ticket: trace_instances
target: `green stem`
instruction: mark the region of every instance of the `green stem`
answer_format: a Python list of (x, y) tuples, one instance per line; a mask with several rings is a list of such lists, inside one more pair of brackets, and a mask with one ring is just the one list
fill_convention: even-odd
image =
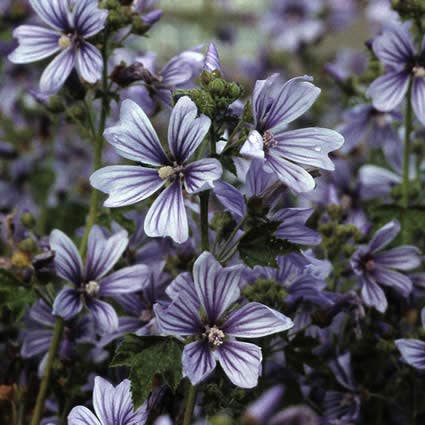
[(409, 199), (409, 167), (411, 146), (411, 142), (410, 138), (412, 129), (412, 108), (411, 99), (412, 83), (412, 79), (410, 79), (406, 99), (405, 126), (404, 148), (403, 159), (403, 166), (402, 189), (402, 206), (404, 210), (403, 213), (403, 239), (405, 240), (407, 236), (406, 229), (406, 210), (408, 209)]
[(53, 366), (54, 359), (60, 343), (64, 324), (63, 318), (57, 316), (56, 319), (51, 343), (49, 348), (47, 360), (43, 373), (37, 398), (31, 422), (31, 425), (39, 425), (44, 409), (45, 400)]
[(209, 191), (203, 191), (200, 195), (200, 216), (201, 238), (201, 245), (202, 251), (210, 251), (209, 236), (209, 231), (208, 233), (209, 228), (208, 213), (209, 195)]
[(187, 390), (186, 397), (185, 409), (183, 421), (183, 425), (190, 425), (192, 420), (193, 413), (196, 399), (197, 390), (195, 386), (193, 386), (189, 381), (189, 386)]
[[(220, 262), (220, 258), (222, 258), (226, 252), (226, 251), (229, 252), (227, 248), (229, 247), (229, 244), (231, 244), (238, 231), (245, 223), (248, 217), (244, 217), (235, 227), (229, 236), (226, 242), (220, 250), (216, 257)], [(237, 240), (236, 244), (239, 242)], [(233, 244), (231, 248), (235, 245)]]

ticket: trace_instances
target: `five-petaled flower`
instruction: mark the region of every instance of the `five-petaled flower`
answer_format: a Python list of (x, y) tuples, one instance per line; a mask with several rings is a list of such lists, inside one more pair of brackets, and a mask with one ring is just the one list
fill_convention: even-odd
[(146, 216), (144, 223), (144, 230), (149, 237), (162, 237), (169, 236), (179, 243), (185, 242), (189, 236), (188, 222), (184, 202), (182, 185), (188, 194), (195, 194), (213, 187), (213, 182), (221, 177), (222, 167), (218, 160), (211, 158), (206, 158), (192, 162), (188, 162), (204, 139), (210, 127), (211, 121), (206, 115), (199, 115), (196, 106), (189, 97), (185, 96), (178, 101), (171, 114), (168, 135), (169, 153), (165, 152), (147, 116), (137, 104), (130, 100), (126, 100), (122, 103), (119, 124), (106, 130), (104, 134), (106, 139), (122, 157), (151, 166), (133, 165), (116, 165), (104, 167), (93, 174), (90, 179), (92, 186), (108, 194), (108, 198), (103, 205), (107, 207), (118, 207), (134, 204), (147, 198), (165, 186), (164, 190), (153, 203)]
[(306, 192), (312, 190), (315, 185), (314, 179), (304, 167), (321, 168), (327, 170), (333, 170), (334, 166), (327, 154), (341, 147), (345, 139), (338, 132), (329, 129), (314, 127), (287, 131), (287, 125), (305, 113), (312, 105), (320, 93), (320, 89), (310, 82), (312, 78), (308, 76), (293, 78), (280, 87), (276, 87), (278, 73), (265, 80), (256, 81), (253, 96), (253, 108), (255, 129), (250, 132), (246, 141), (242, 147), (240, 153), (250, 158), (258, 158), (264, 161), (264, 170), (275, 173), (279, 179), (295, 192)]
[(235, 385), (245, 388), (256, 387), (261, 370), (262, 353), (260, 347), (251, 343), (237, 341), (235, 337), (248, 338), (257, 338), (287, 330), (293, 326), (291, 319), (266, 306), (256, 302), (251, 302), (228, 313), (228, 309), (239, 299), (240, 266), (222, 268), (210, 253), (204, 252), (196, 260), (193, 269), (193, 281), (189, 273), (177, 278), (171, 286), (180, 287), (174, 300), (167, 308), (157, 304), (154, 308), (159, 327), (164, 334), (178, 336), (188, 336), (197, 338), (185, 346), (182, 359), (183, 372), (195, 386), (213, 372), (218, 361), (228, 377)]
[(85, 40), (102, 31), (109, 11), (98, 9), (98, 0), (29, 0), (32, 7), (43, 22), (47, 24), (50, 28), (31, 25), (22, 25), (15, 29), (13, 36), (18, 39), (19, 45), (16, 50), (9, 55), (9, 60), (15, 63), (28, 63), (41, 60), (60, 52), (47, 67), (42, 74), (40, 82), (40, 91), (48, 93), (55, 93), (62, 87), (74, 67), (82, 79), (89, 83), (94, 83), (100, 79), (103, 66), (102, 57), (98, 49)]
[(101, 332), (112, 332), (118, 330), (118, 317), (113, 307), (106, 302), (99, 299), (101, 297), (113, 297), (119, 294), (136, 292), (142, 289), (150, 274), (147, 265), (136, 265), (123, 268), (106, 276), (121, 256), (128, 244), (127, 231), (121, 231), (106, 239), (99, 226), (94, 226), (89, 235), (85, 267), (74, 243), (62, 232), (54, 229), (50, 237), (50, 246), (55, 252), (55, 265), (57, 274), (64, 279), (72, 283), (73, 287), (64, 287), (56, 298), (53, 305), (53, 314), (68, 320), (76, 316), (82, 310), (84, 302), (94, 319), (97, 327)]

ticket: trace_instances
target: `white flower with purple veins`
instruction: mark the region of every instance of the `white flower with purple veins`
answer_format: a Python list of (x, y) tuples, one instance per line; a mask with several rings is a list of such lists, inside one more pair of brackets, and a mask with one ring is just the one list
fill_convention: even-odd
[(277, 88), (278, 73), (265, 80), (257, 81), (253, 92), (253, 109), (255, 129), (250, 132), (246, 141), (242, 147), (240, 153), (251, 158), (256, 158), (264, 160), (264, 171), (275, 173), (278, 178), (291, 189), (296, 192), (307, 192), (312, 190), (315, 185), (314, 179), (306, 168), (319, 168), (327, 170), (334, 170), (334, 165), (328, 156), (329, 152), (339, 149), (345, 140), (338, 132), (329, 129), (314, 127), (287, 131), (287, 125), (308, 111), (320, 93), (320, 89), (310, 82), (312, 78), (307, 76), (294, 78)]
[(228, 309), (240, 298), (239, 282), (241, 270), (239, 266), (223, 268), (210, 253), (204, 252), (195, 262), (193, 269), (193, 282), (189, 274), (185, 275), (185, 285), (180, 285), (181, 290), (167, 309), (157, 303), (154, 308), (159, 327), (164, 334), (176, 336), (195, 337), (196, 341), (191, 342), (185, 346), (182, 358), (183, 372), (194, 386), (209, 376), (215, 368), (217, 361), (233, 384), (245, 388), (256, 387), (261, 370), (262, 353), (260, 347), (251, 343), (237, 341), (235, 337), (248, 338), (258, 338), (287, 330), (293, 326), (292, 321), (284, 315), (257, 302), (252, 302), (228, 313)]
[(98, 376), (95, 379), (93, 394), (93, 405), (95, 414), (84, 406), (77, 406), (72, 409), (68, 416), (68, 425), (141, 425), (145, 424), (148, 415), (145, 404), (134, 411), (130, 388), (131, 382), (127, 379), (123, 380), (120, 384), (115, 387), (105, 379)]
[(103, 65), (102, 58), (98, 49), (85, 40), (102, 31), (109, 11), (98, 9), (98, 0), (28, 0), (41, 20), (51, 28), (31, 25), (22, 25), (15, 29), (13, 36), (18, 39), (19, 46), (9, 56), (9, 60), (15, 63), (29, 63), (41, 60), (57, 54), (44, 71), (40, 81), (40, 91), (48, 93), (55, 93), (62, 87), (74, 67), (81, 78), (89, 83), (94, 83), (100, 79)]
[(84, 303), (92, 315), (99, 330), (104, 333), (116, 331), (118, 327), (118, 317), (112, 306), (99, 298), (104, 297), (113, 297), (120, 294), (137, 292), (142, 289), (146, 280), (149, 276), (149, 268), (144, 265), (136, 265), (123, 268), (107, 275), (119, 259), (128, 245), (127, 231), (121, 231), (106, 239), (99, 226), (94, 226), (89, 235), (85, 267), (74, 243), (62, 232), (54, 229), (50, 237), (50, 246), (55, 252), (55, 265), (57, 274), (68, 282), (72, 283), (73, 287), (64, 287), (54, 301), (52, 313), (68, 320), (76, 316), (82, 310)]
[(116, 165), (104, 167), (93, 174), (90, 179), (92, 186), (110, 195), (104, 203), (105, 207), (119, 207), (134, 204), (149, 197), (162, 188), (166, 187), (153, 203), (146, 216), (144, 223), (145, 233), (151, 237), (162, 237), (169, 236), (178, 243), (184, 243), (189, 237), (188, 220), (186, 213), (183, 194), (183, 187), (189, 195), (195, 194), (213, 187), (213, 182), (219, 179), (222, 173), (221, 164), (216, 159), (206, 158), (192, 162), (188, 161), (204, 139), (210, 127), (211, 121), (206, 115), (199, 115), (196, 106), (189, 97), (185, 96), (178, 101), (171, 114), (168, 132), (168, 142), (169, 152), (165, 152), (152, 125), (143, 110), (131, 100), (126, 100), (122, 103), (119, 124), (106, 130), (104, 136), (122, 157), (148, 165)]

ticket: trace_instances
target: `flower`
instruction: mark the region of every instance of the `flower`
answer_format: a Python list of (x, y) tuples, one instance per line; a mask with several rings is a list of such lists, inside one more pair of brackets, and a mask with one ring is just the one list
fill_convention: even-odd
[(76, 316), (82, 310), (83, 301), (91, 313), (99, 330), (103, 332), (112, 332), (118, 329), (118, 317), (112, 306), (98, 298), (103, 297), (113, 297), (119, 294), (135, 292), (142, 288), (145, 279), (149, 274), (149, 268), (144, 265), (136, 265), (123, 268), (106, 276), (121, 256), (128, 244), (127, 231), (121, 231), (108, 238), (104, 236), (100, 227), (94, 225), (89, 235), (85, 267), (74, 243), (62, 232), (54, 229), (50, 237), (50, 246), (55, 252), (55, 263), (57, 274), (64, 279), (73, 284), (74, 288), (64, 287), (57, 296), (53, 305), (53, 314), (68, 320)]
[(157, 198), (149, 209), (144, 222), (144, 230), (149, 237), (162, 237), (169, 236), (178, 243), (184, 243), (189, 237), (188, 223), (183, 196), (183, 185), (187, 193), (194, 194), (213, 187), (213, 182), (222, 176), (222, 167), (216, 159), (206, 158), (188, 163), (194, 152), (202, 142), (209, 129), (211, 122), (209, 118), (204, 115), (197, 116), (197, 106), (185, 95), (178, 101), (171, 114), (168, 135), (169, 154), (165, 152), (148, 118), (141, 108), (131, 100), (127, 100), (122, 103), (119, 124), (106, 130), (104, 136), (120, 155), (127, 158), (156, 168), (135, 165), (117, 165), (104, 167), (93, 174), (90, 179), (92, 186), (110, 195), (103, 205), (107, 207), (117, 207), (134, 204), (147, 198), (165, 186), (165, 190)]
[(77, 406), (72, 409), (68, 416), (68, 425), (80, 425), (84, 424), (97, 425), (143, 425), (147, 419), (147, 412), (144, 404), (134, 412), (131, 396), (130, 385), (130, 381), (127, 379), (123, 380), (120, 384), (115, 387), (105, 379), (98, 376), (95, 379), (93, 394), (93, 405), (95, 414), (84, 406)]
[[(164, 334), (178, 336), (194, 336), (196, 340), (186, 345), (182, 355), (183, 372), (195, 386), (213, 372), (218, 361), (232, 383), (242, 388), (251, 388), (256, 386), (260, 374), (262, 357), (261, 348), (251, 343), (237, 341), (234, 337), (256, 338), (287, 330), (293, 326), (292, 322), (288, 317), (257, 302), (249, 303), (227, 314), (226, 311), (239, 299), (240, 266), (222, 268), (210, 252), (204, 252), (196, 259), (193, 269), (193, 281), (190, 275), (185, 276), (185, 285), (180, 284), (181, 291), (167, 309), (157, 303), (154, 308), (159, 327)], [(201, 308), (206, 314), (200, 313)]]
[(382, 252), (382, 249), (395, 239), (400, 230), (400, 223), (396, 220), (392, 220), (376, 232), (369, 243), (358, 248), (351, 258), (351, 265), (354, 272), (360, 279), (362, 286), (362, 297), (366, 305), (371, 306), (375, 308), (382, 313), (386, 311), (388, 305), (386, 297), (383, 290), (379, 285), (389, 286), (393, 288), (402, 296), (407, 297), (412, 289), (412, 282), (409, 277), (393, 269), (405, 271), (414, 269), (420, 265), (419, 249), (414, 246), (405, 245)]
[(276, 88), (277, 73), (265, 80), (256, 81), (252, 100), (255, 129), (250, 132), (246, 141), (239, 152), (247, 157), (263, 159), (266, 171), (275, 173), (280, 180), (295, 192), (306, 192), (311, 190), (315, 187), (314, 179), (303, 166), (317, 167), (328, 170), (334, 170), (332, 162), (328, 157), (328, 153), (341, 147), (344, 141), (343, 137), (333, 130), (316, 127), (287, 131), (286, 126), (309, 109), (320, 93), (320, 89), (311, 83), (312, 78), (307, 76), (294, 78), (288, 81), (283, 86)]
[(411, 80), (412, 82), (412, 92), (411, 101), (413, 109), (419, 121), (425, 125), (425, 46), (423, 46), (421, 52), (417, 55), (415, 51), (413, 41), (409, 32), (410, 24), (407, 23), (403, 24), (395, 24), (386, 30), (380, 35), (374, 39), (372, 46), (374, 53), (385, 66), (387, 72), (382, 76), (373, 81), (366, 93), (372, 98), (373, 104), (378, 110), (385, 111), (390, 111), (397, 107), (406, 95)]
[(47, 67), (42, 74), (40, 82), (40, 88), (42, 92), (53, 93), (59, 91), (75, 66), (80, 77), (89, 83), (94, 83), (100, 79), (103, 65), (101, 54), (96, 47), (85, 40), (100, 32), (104, 27), (108, 11), (99, 9), (97, 0), (76, 0), (72, 2), (68, 0), (29, 0), (31, 5), (37, 14), (50, 28), (31, 25), (22, 25), (15, 29), (13, 36), (18, 39), (19, 45), (9, 56), (9, 60), (15, 63), (29, 63), (41, 60), (60, 52)]

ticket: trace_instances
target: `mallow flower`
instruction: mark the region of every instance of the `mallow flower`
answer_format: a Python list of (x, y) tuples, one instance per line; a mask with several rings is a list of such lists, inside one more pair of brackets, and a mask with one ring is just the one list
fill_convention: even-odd
[(359, 278), (362, 286), (361, 295), (366, 305), (373, 307), (382, 313), (386, 311), (388, 305), (386, 297), (384, 292), (380, 285), (392, 287), (397, 292), (404, 297), (408, 296), (412, 289), (412, 282), (410, 278), (404, 274), (401, 273), (397, 270), (406, 271), (411, 270), (419, 266), (421, 261), (418, 248), (414, 246), (410, 246), (406, 245), (384, 251), (382, 250), (395, 239), (400, 230), (400, 223), (396, 220), (392, 220), (377, 231), (367, 245), (360, 246), (353, 255), (351, 259), (351, 265), (354, 272)]
[(314, 179), (305, 167), (333, 170), (334, 166), (327, 153), (340, 148), (345, 140), (337, 131), (315, 127), (287, 131), (287, 125), (302, 115), (309, 109), (320, 94), (320, 89), (311, 83), (312, 78), (307, 76), (292, 78), (280, 87), (277, 73), (265, 80), (256, 81), (252, 102), (255, 129), (250, 132), (246, 141), (242, 146), (240, 153), (248, 157), (261, 159), (264, 163), (264, 170), (270, 173), (274, 173), (280, 180), (295, 192), (307, 192), (312, 190), (315, 185)]
[(236, 337), (247, 338), (257, 338), (287, 330), (293, 326), (292, 320), (278, 312), (260, 303), (252, 302), (232, 311), (228, 311), (240, 297), (239, 285), (241, 268), (237, 266), (223, 268), (210, 252), (203, 252), (194, 263), (193, 278), (187, 273), (184, 277), (184, 285), (180, 283), (180, 290), (172, 303), (167, 307), (156, 304), (154, 309), (159, 328), (164, 334), (181, 337), (191, 337), (191, 342), (185, 346), (182, 357), (183, 373), (195, 385), (207, 378), (214, 370), (218, 361), (227, 376), (233, 384), (245, 388), (256, 387), (261, 370), (262, 353), (261, 348), (254, 344), (236, 340)]
[(50, 236), (50, 247), (55, 253), (55, 265), (57, 274), (73, 285), (64, 287), (57, 296), (53, 305), (53, 314), (68, 320), (76, 316), (82, 310), (84, 303), (93, 317), (97, 328), (102, 332), (112, 332), (118, 330), (118, 317), (113, 307), (99, 298), (106, 297), (113, 297), (119, 294), (136, 292), (142, 289), (146, 280), (149, 276), (149, 268), (144, 265), (133, 265), (108, 274), (119, 259), (126, 248), (128, 243), (127, 231), (120, 231), (106, 239), (100, 227), (94, 225), (89, 235), (85, 266), (74, 243), (62, 232), (58, 230), (53, 230)]
[(409, 31), (410, 23), (397, 24), (393, 25), (384, 31), (382, 34), (375, 38), (372, 44), (373, 51), (378, 58), (384, 65), (386, 69), (386, 73), (373, 81), (368, 89), (367, 94), (372, 98), (373, 104), (378, 110), (385, 111), (390, 111), (396, 108), (402, 101), (405, 97), (408, 90), (409, 84), (412, 84), (411, 99), (412, 106), (418, 120), (425, 126), (425, 45), (423, 42), (421, 50), (418, 54), (415, 49), (412, 37)]
[(145, 233), (151, 237), (162, 237), (169, 236), (178, 243), (184, 243), (189, 237), (188, 220), (184, 204), (183, 189), (190, 195), (212, 188), (215, 180), (219, 179), (222, 173), (222, 167), (217, 159), (207, 158), (192, 162), (188, 162), (209, 131), (211, 121), (206, 115), (199, 115), (195, 104), (189, 97), (185, 96), (179, 99), (171, 114), (168, 132), (168, 142), (169, 152), (165, 152), (153, 127), (143, 110), (131, 100), (125, 100), (121, 106), (119, 124), (107, 129), (104, 134), (106, 139), (122, 157), (148, 165), (116, 165), (104, 167), (93, 174), (90, 179), (92, 186), (110, 195), (104, 203), (105, 207), (118, 207), (134, 204), (147, 198), (165, 187), (149, 209), (144, 222)]
[(131, 382), (127, 379), (123, 380), (120, 384), (114, 387), (111, 383), (99, 376), (95, 378), (93, 393), (93, 401), (94, 413), (85, 406), (77, 406), (72, 409), (68, 416), (68, 425), (141, 425), (145, 424), (148, 415), (145, 404), (134, 411), (130, 388)]
[(15, 63), (29, 63), (41, 60), (57, 54), (44, 71), (40, 81), (40, 91), (50, 93), (57, 92), (63, 85), (75, 66), (79, 77), (89, 83), (94, 83), (100, 79), (103, 66), (102, 57), (98, 49), (86, 40), (101, 31), (104, 27), (108, 11), (99, 9), (97, 0), (28, 0), (40, 19), (50, 28), (32, 25), (22, 25), (16, 28), (13, 34), (18, 40), (19, 45), (9, 56), (9, 60)]

